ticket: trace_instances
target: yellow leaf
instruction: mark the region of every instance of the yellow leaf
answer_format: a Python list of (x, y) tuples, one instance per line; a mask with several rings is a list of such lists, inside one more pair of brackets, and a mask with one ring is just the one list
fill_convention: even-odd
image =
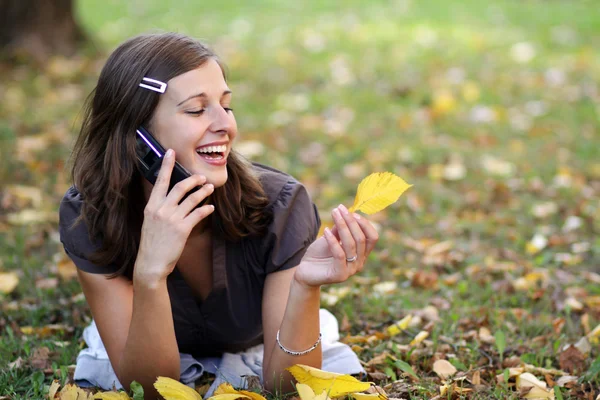
[(60, 386), (60, 384), (58, 380), (53, 380), (52, 384), (50, 386), (49, 390), (48, 397), (50, 400), (54, 399), (57, 392)]
[(420, 331), (410, 343), (410, 346), (414, 346), (419, 344), (420, 343), (429, 336), (429, 332), (427, 331)]
[(241, 390), (237, 390), (233, 388), (231, 384), (227, 383), (223, 383), (214, 391), (214, 395), (229, 394), (236, 394), (240, 397), (246, 397), (255, 400), (267, 400), (263, 396), (257, 393), (249, 391)]
[(202, 396), (193, 389), (176, 380), (166, 377), (158, 377), (154, 384), (154, 386), (160, 395), (161, 395), (167, 400), (202, 400)]
[(207, 400), (235, 400), (241, 398), (250, 398), (247, 396), (243, 395), (239, 393), (222, 393), (224, 394), (220, 394), (212, 396)]
[(350, 213), (358, 210), (370, 215), (380, 211), (397, 201), (400, 196), (412, 185), (407, 184), (403, 179), (389, 172), (382, 173), (374, 173), (368, 176), (359, 184), (354, 204), (350, 209)]
[(327, 391), (328, 396), (332, 398), (355, 392), (365, 391), (370, 387), (370, 383), (357, 381), (359, 380), (349, 375), (327, 372), (309, 366), (297, 364), (287, 369), (299, 383), (308, 385), (316, 393)]
[(386, 394), (382, 393), (373, 393), (369, 394), (361, 393), (350, 393), (349, 395), (356, 400), (387, 400), (388, 398)]
[(131, 398), (126, 393), (122, 391), (118, 392), (111, 391), (109, 392), (99, 392), (94, 395), (93, 399), (106, 400), (131, 400)]
[(301, 399), (302, 400), (325, 400), (329, 399), (325, 390), (320, 394), (319, 395), (315, 395), (315, 393), (311, 387), (305, 384), (297, 383), (296, 388)]
[(402, 331), (407, 329), (412, 319), (412, 316), (410, 313), (401, 320), (397, 322), (393, 325), (387, 328), (389, 336), (394, 336), (398, 334)]
[(4, 293), (6, 294), (11, 293), (15, 289), (19, 282), (19, 276), (14, 272), (0, 272), (0, 293)]
[(72, 384), (67, 384), (58, 394), (57, 399), (62, 400), (92, 400), (93, 398), (91, 394), (85, 391), (77, 386)]

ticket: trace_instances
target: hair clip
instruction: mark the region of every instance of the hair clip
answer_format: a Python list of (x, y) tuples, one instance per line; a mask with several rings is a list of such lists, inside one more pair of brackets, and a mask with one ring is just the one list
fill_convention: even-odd
[(145, 77), (141, 80), (147, 82), (158, 85), (156, 86), (148, 85), (143, 83), (139, 83), (139, 86), (159, 93), (164, 93), (166, 90), (167, 84), (158, 80), (153, 79)]

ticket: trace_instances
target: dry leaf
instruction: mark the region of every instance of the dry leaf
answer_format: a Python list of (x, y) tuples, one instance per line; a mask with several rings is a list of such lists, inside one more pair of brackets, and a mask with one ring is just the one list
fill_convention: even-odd
[(407, 329), (412, 319), (412, 316), (413, 315), (409, 314), (406, 316), (401, 320), (392, 325), (387, 328), (387, 331), (390, 336), (394, 336), (398, 334), (402, 331)]
[(0, 272), (0, 293), (4, 293), (7, 294), (12, 292), (17, 286), (19, 282), (19, 276), (14, 272)]
[(412, 185), (407, 184), (403, 179), (389, 172), (382, 173), (374, 173), (366, 177), (359, 185), (354, 204), (350, 209), (350, 213), (358, 210), (370, 215), (380, 211), (397, 201), (400, 196)]
[(370, 387), (370, 383), (362, 382), (351, 376), (347, 375), (323, 371), (319, 369), (300, 364), (297, 364), (287, 369), (299, 383), (306, 384), (312, 388), (315, 393), (320, 393), (326, 390), (329, 396), (333, 398), (355, 392), (365, 391)]
[(410, 346), (416, 346), (429, 336), (429, 332), (427, 331), (420, 331), (410, 343)]
[(298, 383), (296, 386), (299, 395), (302, 400), (325, 400), (329, 399), (325, 390), (322, 391), (319, 395), (315, 395), (315, 393), (311, 387), (305, 384)]
[(457, 371), (456, 367), (446, 360), (441, 359), (434, 362), (433, 367), (433, 371), (442, 379), (446, 379), (454, 375)]
[(131, 399), (126, 392), (121, 391), (117, 392), (112, 391), (108, 392), (99, 392), (95, 394), (94, 395), (93, 399), (106, 400), (131, 400)]
[(370, 394), (360, 393), (350, 393), (349, 396), (350, 396), (356, 400), (386, 400), (389, 398), (383, 393), (378, 394), (376, 393)]
[(223, 383), (214, 391), (214, 395), (229, 394), (236, 394), (241, 397), (245, 397), (250, 398), (254, 400), (267, 400), (263, 396), (257, 393), (249, 391), (242, 390), (238, 390), (234, 389), (232, 385), (228, 383)]
[(54, 399), (57, 392), (60, 387), (60, 384), (58, 380), (53, 380), (53, 381), (49, 388), (48, 397), (50, 400)]
[(57, 399), (64, 400), (93, 400), (93, 395), (73, 384), (66, 384), (63, 388), (58, 394)]
[(523, 389), (532, 388), (522, 397), (528, 399), (554, 399), (554, 390), (548, 390), (546, 383), (536, 378), (533, 374), (527, 372), (520, 375), (516, 377), (516, 385), (517, 389)]
[[(241, 398), (250, 398), (247, 396), (243, 395), (239, 393), (222, 393), (224, 394), (220, 394), (212, 396), (207, 400), (235, 400)], [(170, 400), (170, 399), (165, 397), (166, 400)], [(175, 399), (175, 397), (171, 397), (171, 399)], [(189, 397), (185, 399), (191, 399)]]
[[(202, 396), (193, 389), (176, 380), (166, 377), (158, 377), (154, 384), (154, 386), (160, 395), (161, 395), (167, 400), (202, 400)], [(228, 400), (234, 400), (233, 398)]]

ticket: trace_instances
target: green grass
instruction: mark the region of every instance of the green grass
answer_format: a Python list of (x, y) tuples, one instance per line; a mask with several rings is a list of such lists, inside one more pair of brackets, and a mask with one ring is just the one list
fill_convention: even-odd
[[(77, 2), (79, 18), (94, 40), (78, 57), (53, 59), (40, 71), (26, 65), (0, 65), (0, 202), (0, 271), (17, 271), (21, 281), (14, 292), (0, 296), (0, 394), (15, 399), (42, 398), (53, 378), (66, 382), (81, 345), (81, 332), (91, 318), (76, 281), (60, 278), (55, 288), (38, 288), (41, 279), (59, 277), (58, 263), (63, 251), (57, 237), (56, 217), (25, 225), (12, 223), (11, 215), (27, 208), (55, 212), (68, 184), (65, 165), (77, 131), (81, 102), (93, 87), (106, 56), (119, 42), (136, 33), (169, 29), (201, 38), (214, 47), (228, 66), (241, 141), (260, 141), (266, 149), (254, 159), (287, 171), (306, 184), (325, 221), (330, 219), (328, 210), (340, 203), (351, 204), (359, 181), (371, 172), (390, 170), (414, 185), (397, 203), (374, 217), (382, 237), (362, 276), (373, 281), (349, 280), (350, 293), (329, 307), (340, 320), (347, 318), (344, 335), (367, 337), (432, 303), (438, 308), (439, 321), (421, 324), (392, 338), (355, 344), (355, 349), (364, 362), (385, 351), (410, 364), (421, 380), (413, 383), (392, 363), (375, 367), (408, 384), (406, 393), (387, 388), (395, 397), (430, 398), (439, 393), (440, 382), (431, 369), (433, 353), (454, 354), (459, 370), (470, 374), (479, 367), (486, 389), (471, 398), (518, 398), (513, 386), (496, 384), (495, 376), (503, 371), (496, 343), (481, 343), (475, 336), (483, 325), (493, 334), (502, 329), (506, 337), (504, 361), (514, 356), (538, 367), (559, 369), (559, 349), (583, 336), (582, 317), (586, 314), (592, 329), (600, 322), (599, 306), (585, 305), (586, 296), (600, 296), (600, 286), (588, 280), (586, 272), (600, 273), (600, 134), (599, 130), (600, 12), (594, 1), (422, 1), (196, 2), (90, 0)], [(548, 279), (542, 286), (514, 291), (515, 280), (538, 268), (548, 271)], [(452, 241), (452, 251), (436, 261), (426, 257), (416, 244), (427, 242)], [(569, 289), (584, 288), (582, 311), (559, 308)], [(22, 334), (20, 326), (44, 327), (51, 324), (68, 326), (45, 337)], [(551, 239), (548, 247), (534, 255), (527, 253), (527, 244), (537, 232)], [(51, 351), (46, 370), (31, 366), (32, 352), (44, 346)], [(430, 347), (404, 350), (413, 337), (422, 329), (430, 331)], [(13, 184), (40, 188), (41, 203), (19, 195)], [(398, 289), (384, 295), (371, 290), (374, 282), (396, 281)], [(587, 391), (598, 390), (599, 375), (578, 373)], [(537, 217), (532, 210), (546, 201), (555, 204), (556, 212)], [(570, 216), (580, 217), (582, 226), (567, 234), (561, 229)], [(531, 61), (518, 63), (513, 56), (519, 42), (523, 55), (533, 48)], [(415, 273), (429, 272), (436, 285), (418, 284)], [(563, 398), (579, 398), (581, 390), (561, 388)], [(586, 369), (600, 356), (596, 346), (586, 360)], [(557, 333), (552, 325), (560, 317), (566, 321)], [(457, 180), (451, 179), (449, 165), (458, 166)], [(7, 365), (21, 357), (23, 365), (10, 369)], [(500, 162), (482, 167), (489, 155)], [(584, 243), (588, 250), (576, 254), (573, 249)], [(513, 168), (507, 175), (493, 173), (505, 167)], [(491, 116), (492, 120), (475, 122), (472, 118)], [(499, 268), (503, 263), (513, 263), (510, 269)], [(574, 262), (564, 262), (567, 253)]]

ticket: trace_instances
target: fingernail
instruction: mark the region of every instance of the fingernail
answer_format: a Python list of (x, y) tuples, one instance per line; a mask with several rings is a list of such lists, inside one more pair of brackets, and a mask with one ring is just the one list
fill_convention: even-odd
[(209, 183), (210, 184), (206, 184), (207, 189), (212, 191), (213, 189), (214, 191), (214, 185)]
[(171, 149), (168, 149), (165, 156), (167, 157), (171, 157), (173, 152)]
[(361, 216), (359, 214), (355, 213), (353, 213), (354, 218), (358, 220), (362, 219), (361, 218)]
[(340, 218), (341, 216), (340, 212), (336, 207), (333, 211), (334, 216)]
[(331, 232), (329, 228), (327, 226), (324, 230), (324, 234), (327, 235), (331, 235)]
[(347, 215), (348, 213), (348, 209), (342, 204), (340, 204), (338, 208), (341, 209), (342, 212)]

